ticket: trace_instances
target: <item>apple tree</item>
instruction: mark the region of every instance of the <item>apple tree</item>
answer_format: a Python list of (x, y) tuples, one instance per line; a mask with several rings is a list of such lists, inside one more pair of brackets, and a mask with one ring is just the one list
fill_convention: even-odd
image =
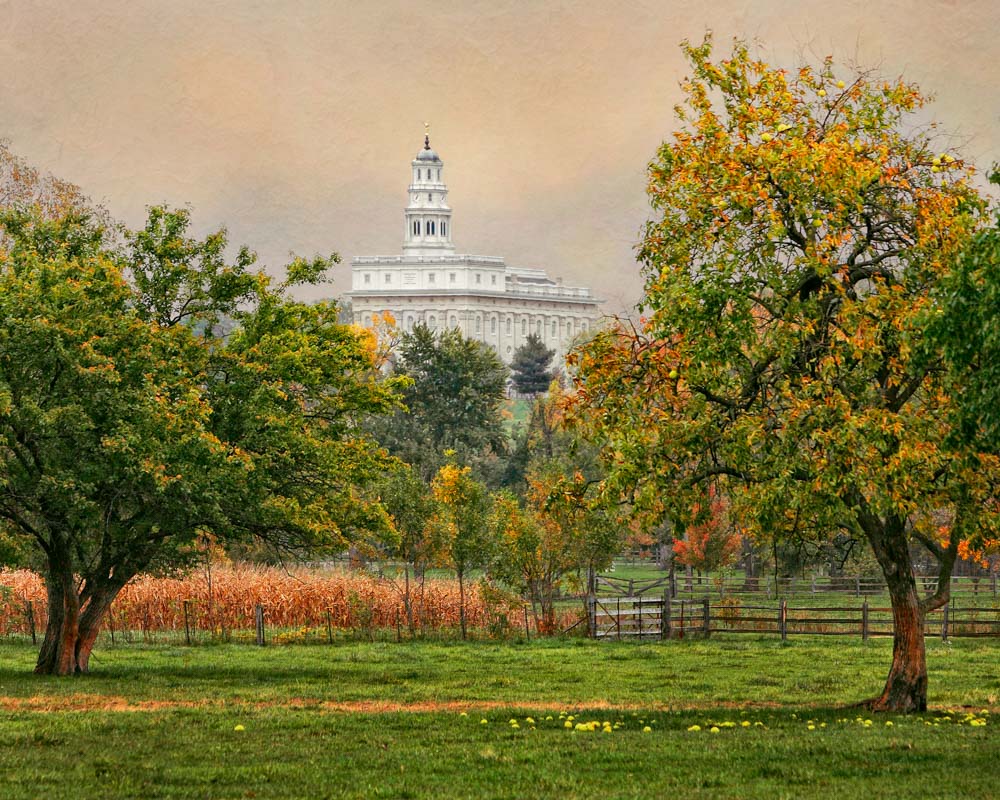
[[(686, 101), (676, 109), (680, 125), (649, 165), (648, 191), (654, 213), (638, 249), (646, 281), (643, 324), (600, 333), (579, 357), (578, 405), (589, 408), (596, 432), (607, 439), (605, 490), (612, 499), (625, 498), (639, 509), (663, 505), (664, 512), (683, 523), (713, 490), (729, 498), (734, 521), (759, 539), (828, 538), (842, 532), (868, 542), (887, 582), (894, 618), (893, 658), (883, 691), (869, 703), (874, 710), (909, 712), (926, 708), (928, 679), (924, 641), (925, 616), (949, 600), (950, 577), (960, 544), (992, 535), (998, 460), (950, 438), (954, 398), (933, 359), (917, 357), (936, 286), (946, 277), (981, 219), (982, 202), (966, 182), (970, 171), (955, 153), (935, 146), (934, 130), (918, 126), (915, 114), (925, 101), (914, 85), (839, 70), (831, 59), (789, 73), (756, 60), (739, 41), (728, 58), (716, 59), (710, 39), (684, 47), (693, 74), (682, 83)], [(914, 577), (913, 547), (926, 549), (939, 566), (935, 588), (924, 597)]]

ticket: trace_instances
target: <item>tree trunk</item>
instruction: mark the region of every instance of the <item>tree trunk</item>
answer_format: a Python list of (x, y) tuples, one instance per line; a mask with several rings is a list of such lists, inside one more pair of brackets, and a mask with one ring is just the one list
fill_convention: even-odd
[(887, 522), (881, 531), (869, 538), (886, 580), (892, 605), (894, 628), (893, 658), (885, 686), (880, 696), (867, 704), (874, 711), (909, 713), (926, 711), (928, 679), (924, 635), (924, 612), (918, 593), (903, 521)]
[(465, 602), (463, 571), (458, 571), (457, 574), (460, 593), (460, 618), (461, 636), (464, 641), (466, 638), (466, 625)]
[(912, 590), (907, 590), (903, 587), (894, 588), (890, 585), (894, 625), (893, 659), (885, 687), (881, 695), (871, 703), (872, 710), (901, 713), (926, 712), (928, 679), (924, 635), (924, 615), (914, 586)]
[(410, 565), (406, 564), (404, 570), (405, 580), (404, 607), (409, 631), (412, 639), (415, 634), (415, 627), (410, 584)]
[(77, 674), (77, 644), (79, 637), (80, 610), (78, 597), (71, 569), (52, 564), (45, 578), (48, 604), (48, 622), (34, 672), (38, 674), (66, 676)]
[(89, 658), (109, 609), (131, 574), (110, 577), (102, 580), (86, 579), (83, 592), (78, 590), (77, 581), (70, 566), (70, 559), (52, 557), (45, 579), (48, 603), (48, 622), (34, 672), (38, 674), (65, 676), (89, 672)]

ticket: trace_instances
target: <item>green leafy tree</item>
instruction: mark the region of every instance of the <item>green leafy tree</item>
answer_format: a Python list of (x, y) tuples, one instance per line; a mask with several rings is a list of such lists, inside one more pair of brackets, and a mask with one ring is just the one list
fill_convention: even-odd
[(412, 332), (402, 334), (398, 348), (399, 361), (395, 374), (407, 382), (401, 396), (406, 409), (372, 424), (376, 436), (393, 454), (417, 468), (424, 480), (429, 482), (446, 460), (445, 451), (454, 451), (456, 460), (476, 467), (478, 472), (491, 471), (490, 463), (506, 451), (506, 436), (503, 428), (502, 407), (508, 371), (494, 351), (485, 344), (463, 337), (460, 331), (452, 329), (436, 333), (419, 324)]
[(491, 508), (491, 498), (486, 486), (471, 476), (471, 468), (449, 463), (440, 468), (431, 485), (433, 496), (437, 503), (437, 509), (428, 522), (427, 529), (428, 550), (437, 554), (440, 563), (454, 570), (459, 583), (460, 601), (460, 622), (462, 638), (467, 636), (465, 592), (466, 579), (471, 570), (484, 567), (489, 563), (494, 547), (493, 531), (489, 524)]
[[(994, 209), (995, 223), (977, 234), (962, 251), (954, 268), (939, 288), (928, 324), (930, 346), (926, 348), (927, 357), (932, 364), (940, 349), (957, 397), (958, 434), (964, 441), (993, 452), (1000, 452), (1000, 209)], [(990, 178), (994, 184), (1000, 185), (1000, 170)]]
[(553, 379), (553, 372), (550, 367), (555, 351), (546, 347), (539, 336), (533, 333), (527, 339), (514, 353), (511, 365), (512, 380), (517, 391), (526, 395), (533, 396), (547, 391)]
[(425, 534), (429, 522), (438, 508), (429, 487), (409, 464), (400, 464), (387, 473), (374, 487), (380, 501), (389, 515), (396, 537), (389, 552), (403, 562), (403, 587), (401, 593), (409, 629), (412, 635), (416, 629), (411, 581), (411, 572), (418, 574), (422, 583), (424, 568), (433, 557)]
[[(591, 419), (606, 440), (607, 492), (646, 508), (663, 503), (664, 513), (684, 524), (710, 484), (730, 500), (732, 517), (759, 539), (828, 538), (842, 530), (868, 542), (887, 582), (895, 624), (892, 662), (883, 692), (869, 703), (874, 710), (909, 712), (926, 709), (928, 677), (924, 644), (924, 618), (949, 599), (951, 573), (961, 542), (981, 540), (995, 524), (993, 500), (998, 460), (955, 445), (948, 436), (953, 401), (939, 373), (914, 356), (935, 287), (945, 277), (976, 224), (981, 202), (965, 181), (967, 170), (955, 155), (935, 149), (927, 131), (912, 125), (912, 114), (924, 101), (914, 86), (861, 74), (840, 77), (831, 61), (790, 74), (754, 60), (740, 42), (728, 58), (713, 61), (711, 40), (685, 48), (694, 74), (683, 83), (687, 102), (677, 110), (682, 124), (649, 166), (649, 193), (656, 217), (648, 224), (640, 251), (646, 277), (646, 322), (639, 331), (620, 327), (598, 335), (580, 358), (580, 403), (597, 411)], [(924, 548), (939, 566), (936, 590), (924, 597), (917, 588), (911, 545)], [(949, 523), (940, 531), (934, 515), (947, 509)]]
[(535, 400), (530, 419), (512, 460), (518, 472), (510, 471), (510, 484), (521, 496), (502, 491), (496, 498), (493, 524), (498, 530), (498, 550), (489, 572), (505, 581), (531, 601), (539, 631), (556, 632), (555, 601), (567, 584), (578, 591), (585, 583), (585, 576), (610, 566), (613, 555), (621, 550), (626, 532), (618, 508), (596, 501), (592, 489), (603, 474), (596, 446), (582, 438), (580, 431), (567, 425), (565, 413), (566, 393), (554, 382), (548, 394)]
[[(386, 455), (359, 433), (361, 417), (393, 407), (392, 384), (378, 380), (368, 351), (355, 332), (337, 323), (334, 305), (304, 305), (287, 297), (288, 284), (272, 288), (265, 274), (247, 274), (248, 261), (224, 267), (214, 257), (225, 248), (217, 234), (201, 243), (185, 238), (186, 214), (163, 211), (150, 214), (154, 240), (140, 243), (144, 257), (130, 262), (129, 275), (148, 277), (128, 282), (122, 266), (129, 254), (107, 252), (102, 229), (77, 212), (47, 220), (34, 213), (10, 211), (0, 217), (8, 246), (0, 256), (0, 531), (31, 553), (29, 564), (43, 572), (48, 598), (48, 622), (35, 671), (61, 675), (84, 672), (106, 612), (124, 585), (136, 574), (179, 566), (197, 557), (196, 539), (209, 533), (219, 541), (258, 538), (286, 551), (342, 547), (348, 540), (388, 526), (381, 506), (366, 501), (360, 488), (385, 468)], [(212, 337), (203, 321), (222, 311), (234, 313), (240, 326), (225, 342)], [(318, 279), (320, 263), (303, 261), (293, 279)]]

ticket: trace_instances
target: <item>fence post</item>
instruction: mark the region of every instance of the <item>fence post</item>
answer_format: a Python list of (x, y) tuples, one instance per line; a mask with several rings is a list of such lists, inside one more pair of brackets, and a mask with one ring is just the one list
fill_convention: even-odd
[(332, 619), (331, 611), (327, 608), (326, 613), (327, 630), (328, 640), (328, 644), (333, 644)]
[[(639, 594), (638, 603), (638, 638), (641, 643), (642, 637), (642, 618), (643, 614), (642, 609), (642, 598)], [(635, 606), (633, 603), (633, 609)]]
[(997, 574), (994, 572), (991, 577), (991, 585), (992, 593), (994, 600), (997, 599)]
[(25, 603), (25, 611), (33, 646), (37, 644), (36, 629), (33, 611), (33, 605), (32, 601), (28, 600)]
[(594, 594), (589, 594), (587, 600), (588, 626), (588, 633), (591, 638), (597, 638), (596, 617), (596, 598)]
[(190, 600), (186, 599), (182, 603), (184, 620), (185, 640), (186, 645), (191, 645), (191, 640), (189, 616), (189, 612)]
[(265, 646), (264, 613), (264, 608), (259, 602), (255, 607), (255, 616), (256, 644), (259, 646)]
[[(676, 574), (672, 565), (668, 578), (669, 582), (669, 593), (671, 597), (677, 597), (677, 585)], [(994, 575), (994, 596), (996, 596), (996, 578)]]
[(616, 623), (617, 637), (620, 642), (621, 638), (621, 599), (619, 596), (616, 600)]
[(869, 637), (869, 606), (866, 598), (862, 607), (862, 635), (863, 641), (867, 641)]
[(861, 579), (860, 575), (856, 577), (856, 597), (861, 597)]
[(663, 604), (661, 612), (661, 639), (669, 639), (671, 636), (671, 592), (669, 588), (664, 594), (663, 600)]
[(950, 601), (944, 605), (941, 638), (946, 641), (948, 639), (949, 629)]
[(815, 576), (812, 576), (811, 581), (811, 594), (816, 594), (816, 580)]
[(782, 641), (787, 641), (787, 600), (783, 599), (780, 602), (778, 620), (780, 633)]
[(708, 595), (703, 596), (703, 633), (705, 638), (710, 637), (710, 601)]

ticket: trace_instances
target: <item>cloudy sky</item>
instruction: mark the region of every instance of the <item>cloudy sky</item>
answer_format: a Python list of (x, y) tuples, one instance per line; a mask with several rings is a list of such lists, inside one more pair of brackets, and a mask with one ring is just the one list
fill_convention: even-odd
[[(511, 265), (543, 268), (571, 283), (589, 284), (615, 313), (628, 309), (640, 297), (641, 279), (632, 254), (647, 212), (644, 167), (674, 126), (673, 111), (686, 70), (677, 43), (712, 30), (723, 49), (734, 35), (757, 41), (762, 57), (789, 68), (827, 55), (912, 79), (937, 98), (929, 114), (943, 124), (967, 157), (984, 168), (1000, 158), (1000, 3), (995, 0), (741, 0), (383, 0), (267, 1), (235, 0), (0, 0), (0, 136), (33, 164), (74, 182), (126, 223), (140, 225), (148, 203), (190, 204), (200, 231), (225, 225), (234, 241), (252, 246), (270, 269), (282, 265), (290, 251), (305, 255), (336, 250), (344, 256), (399, 253), (410, 161), (421, 145), (424, 120), (430, 121), (433, 145), (445, 161), (458, 252), (504, 256)], [(330, 294), (349, 289), (349, 267), (340, 267)]]

